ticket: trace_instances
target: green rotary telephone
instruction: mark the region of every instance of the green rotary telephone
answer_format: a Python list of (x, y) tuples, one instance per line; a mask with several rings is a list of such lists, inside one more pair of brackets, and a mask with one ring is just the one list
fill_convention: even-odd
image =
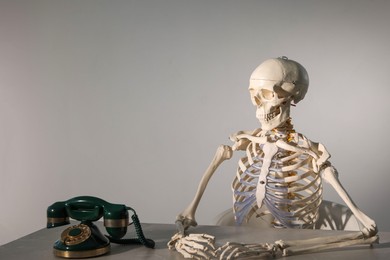
[[(69, 227), (62, 232), (60, 239), (56, 241), (53, 247), (54, 253), (57, 257), (72, 258), (82, 258), (93, 257), (105, 254), (110, 251), (110, 242), (121, 244), (141, 244), (149, 248), (154, 248), (155, 244), (153, 240), (145, 238), (137, 215), (134, 209), (125, 205), (109, 203), (99, 198), (90, 196), (79, 196), (66, 201), (56, 202), (47, 208), (47, 228), (51, 228), (65, 225), (70, 223), (69, 218), (71, 218), (82, 222), (80, 224)], [(129, 210), (133, 213), (131, 217), (136, 233), (138, 238), (126, 239), (120, 239), (126, 234), (129, 223)], [(103, 235), (93, 222), (99, 220), (102, 216), (104, 219), (104, 225), (109, 235)]]

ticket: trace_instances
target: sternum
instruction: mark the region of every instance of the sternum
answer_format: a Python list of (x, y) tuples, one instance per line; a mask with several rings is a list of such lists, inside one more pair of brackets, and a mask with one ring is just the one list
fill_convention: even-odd
[(258, 207), (261, 208), (266, 192), (267, 181), (267, 177), (269, 173), (269, 171), (274, 155), (278, 152), (278, 148), (275, 143), (268, 142), (264, 144), (263, 149), (264, 154), (263, 163), (261, 168), (257, 185), (256, 195), (256, 199)]

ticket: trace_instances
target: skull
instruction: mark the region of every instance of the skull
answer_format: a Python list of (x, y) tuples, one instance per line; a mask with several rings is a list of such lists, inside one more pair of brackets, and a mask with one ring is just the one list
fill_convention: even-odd
[(256, 115), (260, 122), (263, 130), (271, 130), (284, 124), (290, 116), (290, 108), (291, 102), (297, 103), (304, 98), (308, 88), (309, 82), (308, 74), (303, 66), (298, 63), (283, 56), (282, 58), (269, 59), (265, 61), (255, 69), (250, 78), (250, 84), (249, 89), (252, 102), (257, 108)]

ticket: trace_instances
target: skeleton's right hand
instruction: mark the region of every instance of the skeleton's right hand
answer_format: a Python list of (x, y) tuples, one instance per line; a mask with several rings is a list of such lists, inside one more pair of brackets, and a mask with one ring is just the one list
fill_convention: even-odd
[(215, 252), (216, 250), (214, 243), (215, 243), (215, 237), (207, 234), (189, 234), (188, 236), (178, 233), (176, 233), (167, 244), (170, 250), (176, 250), (186, 258), (205, 259), (215, 259), (217, 256)]

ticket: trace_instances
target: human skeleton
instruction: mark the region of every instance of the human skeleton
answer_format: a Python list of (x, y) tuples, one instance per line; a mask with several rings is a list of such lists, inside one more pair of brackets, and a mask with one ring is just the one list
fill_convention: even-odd
[[(193, 200), (189, 205), (177, 218), (176, 222), (180, 232), (175, 235), (168, 244), (169, 248), (175, 249), (185, 257), (192, 258), (218, 258), (225, 259), (259, 257), (263, 255), (275, 254), (278, 250), (282, 250), (283, 255), (288, 255), (322, 250), (358, 244), (371, 244), (378, 241), (376, 223), (361, 211), (352, 200), (339, 181), (337, 171), (328, 160), (330, 155), (322, 144), (313, 142), (301, 134), (294, 131), (290, 117), (290, 106), (296, 104), (303, 99), (308, 89), (309, 81), (305, 68), (298, 63), (285, 57), (267, 60), (255, 69), (250, 78), (249, 90), (252, 102), (257, 108), (256, 115), (263, 128), (252, 131), (240, 131), (229, 138), (234, 142), (234, 146), (220, 145), (210, 165), (202, 177), (196, 194)], [(234, 203), (233, 207), (234, 217), (237, 224), (241, 224), (250, 220), (253, 216), (257, 217), (270, 213), (274, 218), (273, 225), (277, 227), (298, 228), (313, 228), (318, 220), (319, 210), (322, 200), (322, 180), (328, 182), (336, 191), (346, 204), (363, 227), (360, 232), (338, 236), (317, 238), (297, 241), (277, 241), (272, 244), (251, 244), (229, 243), (217, 249), (214, 245), (214, 237), (204, 234), (196, 234), (184, 235), (189, 226), (196, 226), (195, 212), (209, 180), (217, 168), (223, 161), (231, 158), (233, 151), (244, 150), (247, 155), (240, 159), (237, 173), (232, 185)]]

